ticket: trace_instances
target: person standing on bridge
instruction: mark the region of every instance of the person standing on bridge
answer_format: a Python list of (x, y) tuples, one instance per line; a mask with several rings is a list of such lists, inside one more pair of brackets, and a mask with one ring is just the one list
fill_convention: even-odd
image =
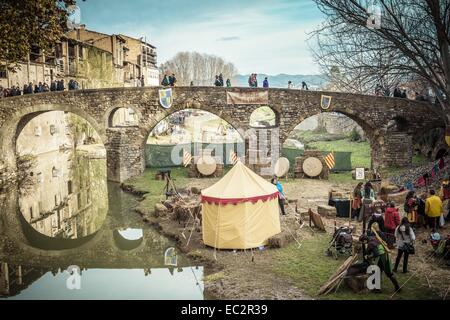
[(229, 89), (231, 86), (231, 80), (228, 78), (226, 81), (226, 85)]
[(305, 81), (302, 81), (302, 89), (305, 90), (309, 90), (309, 89)]
[(162, 86), (169, 86), (170, 84), (169, 79), (167, 75), (168, 74), (165, 74), (161, 83)]
[(294, 87), (293, 83), (291, 82), (293, 81), (288, 81), (288, 89), (293, 89)]
[(263, 88), (269, 88), (269, 84), (268, 77), (265, 77), (264, 81), (263, 82)]
[(177, 80), (175, 76), (175, 74), (171, 74), (173, 75), (169, 77), (169, 82), (171, 87), (174, 87), (176, 84)]
[(220, 77), (216, 75), (215, 77), (215, 81), (214, 84), (217, 88), (218, 87), (222, 86), (222, 84), (219, 78)]

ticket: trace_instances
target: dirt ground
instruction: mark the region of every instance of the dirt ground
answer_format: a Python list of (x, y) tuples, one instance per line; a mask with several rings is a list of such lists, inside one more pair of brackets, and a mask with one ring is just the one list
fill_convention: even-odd
[[(315, 299), (314, 294), (308, 294), (290, 278), (280, 276), (273, 271), (275, 265), (279, 262), (281, 249), (271, 249), (267, 247), (262, 250), (230, 251), (223, 250), (217, 251), (202, 244), (200, 226), (194, 226), (192, 222), (179, 223), (172, 220), (167, 216), (155, 218), (148, 210), (141, 210), (144, 220), (153, 225), (163, 234), (176, 240), (180, 249), (193, 259), (204, 264), (206, 272), (204, 279), (205, 291), (205, 297), (223, 299)], [(308, 209), (316, 210), (318, 205), (327, 204), (329, 191), (334, 190), (339, 192), (348, 193), (354, 188), (352, 184), (337, 184), (327, 181), (294, 179), (282, 182), (288, 199), (298, 199), (298, 206), (306, 222), (301, 228), (297, 216), (292, 207), (288, 208), (288, 217), (281, 217), (282, 230), (287, 231), (291, 234), (291, 246), (296, 246), (306, 239), (317, 237), (317, 233), (309, 229), (307, 214)], [(410, 274), (402, 276), (406, 287), (412, 278), (422, 283), (430, 289), (438, 293), (438, 297), (444, 297), (449, 288), (450, 282), (450, 268), (443, 266), (443, 263), (430, 255), (431, 246), (421, 242), (429, 236), (425, 230), (418, 230), (416, 246), (418, 253), (410, 258)], [(339, 226), (349, 223), (348, 219), (338, 218), (322, 218), (330, 238), (335, 223)], [(219, 179), (190, 179), (185, 188), (195, 187), (202, 189), (211, 185)], [(351, 222), (355, 229), (355, 235), (361, 235), (361, 223)], [(450, 230), (448, 226), (440, 234), (448, 234)], [(394, 262), (396, 252), (392, 252), (391, 258)], [(323, 255), (323, 251), (316, 254)]]

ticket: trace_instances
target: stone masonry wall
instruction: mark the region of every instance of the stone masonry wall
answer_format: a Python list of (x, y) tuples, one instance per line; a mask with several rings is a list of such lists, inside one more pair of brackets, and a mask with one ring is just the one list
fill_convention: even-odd
[(387, 133), (384, 139), (384, 144), (382, 147), (382, 160), (381, 162), (383, 167), (409, 167), (412, 163), (413, 149), (413, 145), (412, 136), (404, 133)]
[[(376, 153), (377, 159), (387, 165), (393, 162), (394, 157), (385, 155), (394, 152), (398, 155), (398, 148), (391, 148), (385, 144), (397, 144), (398, 140), (386, 140), (384, 144), (382, 139), (385, 134), (385, 129), (390, 120), (397, 118), (407, 119), (408, 125), (404, 134), (411, 135), (436, 127), (444, 126), (444, 121), (436, 113), (436, 107), (428, 103), (396, 98), (378, 97), (344, 93), (280, 89), (269, 89), (269, 101), (260, 105), (227, 105), (226, 92), (230, 91), (243, 93), (265, 90), (249, 88), (183, 87), (173, 87), (173, 106), (167, 110), (160, 106), (157, 87), (120, 88), (55, 92), (0, 99), (0, 160), (5, 162), (8, 167), (15, 168), (15, 142), (18, 125), (25, 116), (31, 119), (33, 114), (56, 110), (72, 112), (86, 119), (99, 134), (107, 150), (109, 179), (116, 181), (121, 181), (140, 174), (144, 168), (143, 151), (148, 134), (158, 122), (174, 112), (186, 109), (200, 109), (217, 115), (237, 129), (248, 130), (251, 113), (259, 107), (269, 105), (276, 113), (281, 146), (295, 127), (304, 119), (322, 112), (320, 105), (322, 94), (332, 96), (331, 106), (326, 112), (336, 112), (344, 114), (357, 122), (364, 130)], [(109, 128), (108, 118), (118, 108), (133, 108), (139, 116), (139, 126), (124, 128)], [(408, 161), (399, 160), (397, 162), (408, 163)]]

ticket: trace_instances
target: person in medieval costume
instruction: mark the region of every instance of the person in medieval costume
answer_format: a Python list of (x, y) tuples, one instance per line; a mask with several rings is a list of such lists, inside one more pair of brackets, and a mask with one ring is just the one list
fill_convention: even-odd
[(375, 200), (375, 192), (374, 192), (372, 184), (369, 182), (367, 182), (364, 187), (362, 194), (362, 204), (358, 221), (362, 221), (364, 217), (364, 216), (369, 217), (371, 216), (373, 210), (372, 209), (372, 205)]
[[(390, 280), (394, 286), (396, 292), (399, 292), (401, 290), (397, 280), (394, 276), (393, 272), (392, 265), (386, 243), (380, 238), (376, 231), (372, 231), (371, 235), (362, 235), (359, 240), (361, 242), (367, 246), (364, 258), (369, 264), (376, 265), (382, 270)], [(380, 290), (375, 290), (378, 292)]]
[(355, 188), (353, 192), (352, 207), (352, 219), (356, 218), (359, 216), (360, 208), (361, 210), (362, 198), (363, 198), (362, 193), (362, 189), (363, 183), (361, 182), (359, 182), (357, 186)]
[(448, 176), (443, 177), (441, 181), (441, 186), (440, 190), (439, 195), (443, 203), (444, 211), (444, 216), (445, 220), (450, 221), (450, 180)]

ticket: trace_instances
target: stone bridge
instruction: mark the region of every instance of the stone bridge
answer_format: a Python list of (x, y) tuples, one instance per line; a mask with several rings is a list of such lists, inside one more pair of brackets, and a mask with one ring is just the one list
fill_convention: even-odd
[[(159, 102), (158, 87), (145, 87), (143, 88), (119, 88), (45, 93), (0, 99), (0, 161), (4, 162), (11, 168), (15, 168), (15, 142), (25, 124), (34, 117), (44, 112), (57, 110), (71, 112), (84, 118), (94, 127), (100, 136), (107, 150), (108, 176), (110, 180), (119, 182), (141, 174), (145, 168), (144, 149), (148, 135), (159, 122), (172, 113), (186, 109), (201, 109), (217, 115), (237, 129), (246, 130), (250, 128), (250, 116), (255, 109), (268, 105), (276, 114), (276, 126), (265, 130), (279, 129), (279, 147), (286, 140), (292, 130), (306, 118), (324, 112), (338, 112), (350, 117), (362, 127), (370, 141), (373, 167), (378, 168), (385, 166), (402, 166), (410, 164), (412, 159), (412, 141), (431, 128), (444, 127), (444, 121), (432, 104), (404, 99), (332, 92), (274, 89), (197, 87), (173, 87), (174, 102), (172, 108), (164, 109)], [(113, 127), (112, 120), (114, 113), (120, 108), (133, 108), (140, 118), (138, 125), (129, 127)], [(259, 104), (227, 104), (227, 91), (243, 95), (252, 95), (267, 92), (267, 101)], [(332, 96), (331, 105), (326, 111), (321, 108), (321, 95)]]

